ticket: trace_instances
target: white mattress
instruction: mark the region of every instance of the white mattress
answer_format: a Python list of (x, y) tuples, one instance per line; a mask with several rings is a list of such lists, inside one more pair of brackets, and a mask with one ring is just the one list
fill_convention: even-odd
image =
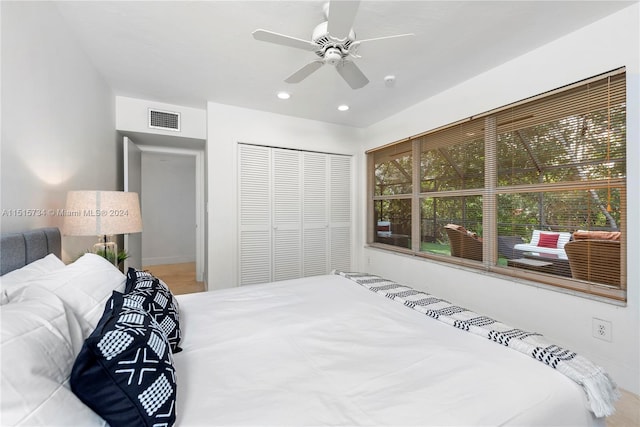
[(595, 419), (587, 409), (586, 398), (581, 388), (559, 372), (516, 351), (444, 324), (371, 292), (347, 279), (332, 275), (179, 296), (183, 337), (182, 352), (175, 355), (178, 387), (177, 425), (184, 426), (309, 426), (314, 425), (365, 426), (461, 426), (500, 425), (579, 426), (604, 425), (603, 419)]

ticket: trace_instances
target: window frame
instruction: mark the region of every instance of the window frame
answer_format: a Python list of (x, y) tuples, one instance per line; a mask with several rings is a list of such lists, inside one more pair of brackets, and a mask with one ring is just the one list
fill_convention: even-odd
[[(626, 93), (626, 68), (617, 69), (492, 110), (410, 137), (366, 151), (367, 187), (367, 226), (366, 241), (367, 245), (391, 251), (409, 254), (426, 259), (462, 266), (523, 280), (524, 283), (549, 286), (553, 289), (580, 295), (601, 297), (607, 300), (626, 302), (627, 295), (626, 264), (626, 214), (627, 209), (626, 166), (624, 177), (605, 179), (589, 179), (581, 181), (565, 181), (530, 184), (498, 185), (498, 169), (497, 149), (499, 132), (497, 118), (507, 110), (546, 100), (590, 84), (614, 77), (623, 79), (624, 89)], [(618, 188), (620, 192), (620, 212), (619, 229), (621, 233), (620, 246), (621, 268), (621, 286), (617, 287), (522, 269), (498, 265), (498, 196), (504, 194), (591, 190), (603, 188)], [(421, 192), (421, 161), (422, 139), (432, 134), (479, 120), (484, 120), (484, 187), (479, 188)], [(421, 203), (424, 198), (448, 198), (462, 196), (478, 196), (482, 197), (483, 262), (421, 251)], [(406, 194), (376, 195), (376, 155), (392, 149), (401, 144), (411, 144), (412, 156), (412, 191)], [(378, 200), (411, 199), (411, 247), (404, 248), (376, 241), (375, 226), (375, 204)]]

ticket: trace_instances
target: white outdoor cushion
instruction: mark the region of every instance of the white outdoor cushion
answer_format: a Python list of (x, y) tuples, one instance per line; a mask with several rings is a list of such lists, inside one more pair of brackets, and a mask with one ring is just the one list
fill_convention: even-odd
[(564, 249), (540, 247), (529, 244), (514, 244), (514, 249), (525, 252), (539, 253), (556, 255), (562, 259), (567, 259), (566, 253)]
[(559, 235), (560, 235), (558, 239), (557, 246), (558, 249), (564, 249), (564, 246), (570, 241), (571, 237), (571, 233), (565, 232), (560, 232)]
[[(571, 237), (571, 233), (567, 232), (544, 232), (550, 234), (557, 234), (559, 235), (556, 248), (559, 249), (564, 249), (565, 244), (569, 242)], [(533, 230), (532, 236), (531, 240), (529, 244), (531, 246), (538, 246), (541, 230)]]

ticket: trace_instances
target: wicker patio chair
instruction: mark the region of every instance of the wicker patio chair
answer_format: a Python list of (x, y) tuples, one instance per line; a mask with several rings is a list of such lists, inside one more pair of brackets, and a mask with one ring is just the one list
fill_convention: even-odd
[(572, 277), (577, 279), (617, 286), (621, 285), (620, 268), (621, 264), (620, 241), (612, 240), (599, 240), (586, 239), (582, 240), (575, 240), (567, 243), (564, 248), (568, 256)]
[(482, 240), (469, 234), (463, 227), (450, 224), (445, 227), (450, 243), (451, 256), (474, 260), (478, 261), (482, 261)]

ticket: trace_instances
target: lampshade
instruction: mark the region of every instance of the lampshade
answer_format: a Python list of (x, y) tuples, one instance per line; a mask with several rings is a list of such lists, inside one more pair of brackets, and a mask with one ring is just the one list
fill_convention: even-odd
[(63, 225), (63, 234), (73, 236), (97, 236), (136, 233), (142, 231), (142, 224), (138, 194), (134, 192), (112, 191), (69, 191), (67, 195)]

